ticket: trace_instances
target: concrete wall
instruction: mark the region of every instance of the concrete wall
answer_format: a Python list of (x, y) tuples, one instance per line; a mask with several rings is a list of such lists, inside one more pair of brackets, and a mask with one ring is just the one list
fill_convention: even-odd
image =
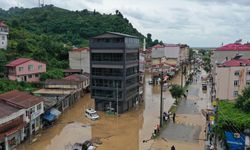
[(8, 36), (7, 38), (8, 32), (5, 32), (5, 29), (2, 27), (0, 27), (0, 49), (7, 49), (8, 41)]
[(84, 73), (85, 72), (90, 73), (90, 56), (89, 51), (69, 51), (69, 64), (71, 69), (82, 69)]

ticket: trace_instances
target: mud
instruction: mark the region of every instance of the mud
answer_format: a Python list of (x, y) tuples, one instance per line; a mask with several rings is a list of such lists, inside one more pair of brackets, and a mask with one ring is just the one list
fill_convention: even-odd
[[(143, 140), (146, 140), (150, 138), (156, 125), (159, 124), (160, 93), (160, 89), (159, 85), (154, 86), (147, 83), (150, 79), (150, 75), (148, 73), (145, 80), (144, 95), (144, 103), (140, 104), (128, 112), (118, 116), (109, 115), (103, 112), (98, 112), (100, 119), (96, 121), (92, 121), (84, 117), (84, 110), (94, 106), (94, 101), (90, 98), (90, 94), (85, 95), (83, 98), (78, 101), (75, 105), (64, 112), (54, 126), (39, 133), (39, 136), (36, 137), (37, 140), (31, 144), (28, 141), (22, 144), (18, 148), (18, 150), (55, 150), (70, 149), (70, 146), (76, 142), (83, 142), (86, 140), (94, 139), (100, 144), (96, 144), (98, 150), (108, 150), (112, 149), (127, 150), (145, 150), (150, 148), (153, 142), (154, 141), (148, 141), (147, 143), (143, 143)], [(164, 101), (164, 111), (168, 110), (174, 101), (169, 92), (167, 91), (163, 93)], [(172, 82), (180, 83), (180, 78), (177, 76)]]

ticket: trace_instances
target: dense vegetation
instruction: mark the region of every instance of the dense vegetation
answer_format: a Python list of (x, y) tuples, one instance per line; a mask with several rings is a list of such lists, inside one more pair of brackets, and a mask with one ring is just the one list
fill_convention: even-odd
[[(48, 5), (41, 8), (34, 8), (30, 9), (20, 8), (10, 8), (8, 11), (0, 10), (0, 20), (4, 20), (10, 29), (8, 49), (8, 54), (0, 54), (0, 57), (6, 57), (6, 61), (0, 62), (0, 65), (17, 57), (30, 57), (47, 63), (49, 68), (68, 68), (68, 50), (73, 47), (71, 46), (82, 47), (88, 46), (88, 39), (93, 36), (109, 31), (120, 32), (138, 36), (141, 40), (145, 37), (135, 29), (132, 25), (118, 10), (113, 14), (101, 14), (95, 11), (89, 11), (85, 9), (81, 11), (71, 11), (52, 6), (53, 5)], [(149, 41), (152, 41), (151, 35)], [(158, 43), (158, 39), (154, 42)], [(151, 45), (156, 43), (150, 43)]]
[(240, 109), (241, 109), (246, 112), (249, 113), (250, 113), (250, 86), (248, 86), (241, 92), (243, 93), (239, 95), (236, 100), (236, 104), (235, 106)]
[(5, 92), (17, 89), (17, 90), (26, 91), (33, 91), (35, 90), (37, 86), (38, 86), (40, 85), (33, 84), (22, 82), (12, 81), (5, 79), (0, 79), (0, 94)]
[(199, 52), (202, 56), (203, 63), (204, 67), (204, 69), (207, 73), (211, 71), (211, 66), (212, 68), (211, 61), (211, 50), (200, 50)]
[(244, 112), (242, 109), (235, 107), (235, 104), (230, 102), (225, 101), (221, 101), (219, 104), (219, 126), (221, 129), (230, 130), (234, 131), (235, 132), (243, 131), (245, 129), (250, 128), (250, 113)]

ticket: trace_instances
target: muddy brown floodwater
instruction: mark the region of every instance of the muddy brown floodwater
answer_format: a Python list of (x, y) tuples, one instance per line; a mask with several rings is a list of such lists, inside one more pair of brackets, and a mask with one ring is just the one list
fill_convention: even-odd
[[(94, 106), (94, 101), (90, 98), (90, 94), (85, 95), (84, 97), (80, 99), (77, 103), (62, 114), (59, 119), (54, 126), (48, 129), (44, 130), (35, 138), (36, 140), (31, 144), (27, 141), (18, 147), (18, 150), (70, 150), (71, 145), (72, 145), (76, 142), (83, 142), (86, 140), (95, 139), (99, 140), (103, 143), (97, 146), (97, 150), (145, 150), (149, 149), (153, 141), (148, 141), (147, 143), (143, 143), (143, 140), (147, 140), (150, 139), (154, 129), (159, 122), (160, 94), (160, 87), (157, 85), (155, 86), (147, 84), (151, 77), (149, 74), (146, 74), (144, 92), (144, 103), (140, 104), (128, 112), (120, 115), (118, 116), (120, 117), (108, 115), (103, 112), (98, 112), (101, 117), (98, 121), (92, 121), (84, 117), (84, 110)], [(164, 95), (164, 110), (167, 111), (170, 107), (174, 100), (168, 91), (165, 91), (163, 97)], [(179, 75), (175, 78), (171, 82), (179, 83), (180, 81)]]

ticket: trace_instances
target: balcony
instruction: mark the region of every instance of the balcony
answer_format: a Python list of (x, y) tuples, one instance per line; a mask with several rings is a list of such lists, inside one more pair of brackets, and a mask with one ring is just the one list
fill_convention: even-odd
[(92, 61), (92, 64), (105, 65), (123, 65), (123, 61)]

